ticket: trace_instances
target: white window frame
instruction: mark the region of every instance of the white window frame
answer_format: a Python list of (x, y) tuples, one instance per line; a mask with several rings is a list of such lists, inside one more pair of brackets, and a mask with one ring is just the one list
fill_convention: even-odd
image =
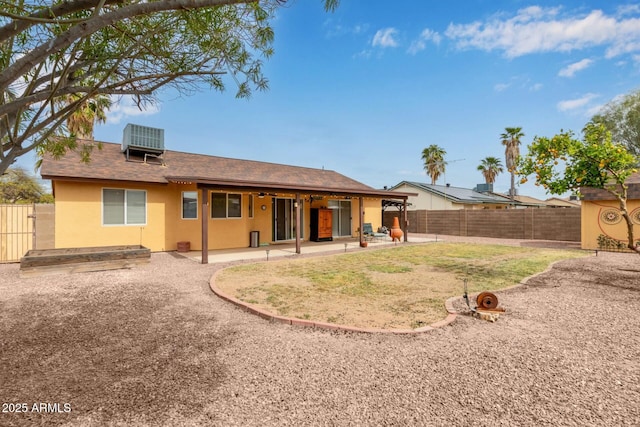
[[(218, 220), (231, 219), (243, 219), (242, 206), (243, 205), (242, 198), (242, 193), (211, 193), (210, 200), (211, 205), (210, 210), (210, 219)], [(225, 195), (225, 217), (213, 217), (213, 203), (212, 199), (216, 195)], [(240, 206), (240, 216), (229, 216), (229, 195), (239, 196)]]
[[(190, 190), (192, 191), (182, 191), (181, 194), (181, 219), (186, 220), (197, 220), (199, 216), (198, 193), (198, 191), (194, 190)], [(184, 216), (184, 198), (186, 193), (194, 193), (195, 195), (196, 205), (195, 216), (196, 217), (192, 218), (191, 217), (187, 218)]]
[[(125, 226), (134, 227), (147, 226), (147, 215), (148, 211), (147, 204), (147, 190), (134, 189), (112, 188), (105, 188), (107, 187), (101, 189), (101, 222), (102, 226), (107, 227), (118, 227)], [(105, 191), (110, 191), (124, 191), (124, 199), (123, 203), (124, 215), (124, 219), (123, 223), (115, 224), (105, 224), (105, 220), (104, 215), (105, 210), (104, 197)], [(131, 191), (132, 192), (140, 192), (144, 194), (144, 223), (135, 223), (131, 224), (127, 223), (127, 208), (128, 210), (127, 203), (128, 198), (127, 193)]]

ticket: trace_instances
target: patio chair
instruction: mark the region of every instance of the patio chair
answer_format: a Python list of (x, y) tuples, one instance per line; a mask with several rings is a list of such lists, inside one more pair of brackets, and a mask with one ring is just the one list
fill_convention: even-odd
[(364, 223), (363, 226), (363, 235), (365, 236), (365, 240), (370, 241), (376, 241), (380, 239), (383, 239), (387, 237), (387, 233), (375, 232), (373, 231), (371, 223)]

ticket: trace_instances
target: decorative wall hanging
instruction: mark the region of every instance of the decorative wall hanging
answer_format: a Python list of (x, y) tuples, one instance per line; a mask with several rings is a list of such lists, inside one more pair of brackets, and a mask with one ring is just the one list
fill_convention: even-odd
[(600, 217), (603, 222), (607, 224), (612, 225), (619, 223), (622, 219), (622, 215), (621, 215), (620, 211), (619, 211), (615, 209), (608, 209), (603, 211), (602, 212), (600, 216)]

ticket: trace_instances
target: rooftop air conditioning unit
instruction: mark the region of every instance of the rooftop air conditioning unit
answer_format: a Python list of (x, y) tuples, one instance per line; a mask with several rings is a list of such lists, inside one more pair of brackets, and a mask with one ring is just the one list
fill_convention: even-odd
[(164, 146), (164, 129), (155, 128), (132, 124), (127, 124), (123, 131), (122, 152), (129, 150), (128, 149), (162, 154), (165, 151)]
[(145, 163), (149, 160), (154, 159), (164, 165), (163, 155), (165, 151), (164, 146), (164, 130), (162, 129), (132, 124), (127, 124), (123, 131), (122, 152), (125, 152), (127, 160), (130, 160), (130, 155), (139, 156), (143, 158)]
[(477, 184), (476, 189), (477, 192), (482, 192), (480, 193), (487, 192), (493, 192), (493, 186), (492, 182), (491, 184), (483, 183), (485, 184)]

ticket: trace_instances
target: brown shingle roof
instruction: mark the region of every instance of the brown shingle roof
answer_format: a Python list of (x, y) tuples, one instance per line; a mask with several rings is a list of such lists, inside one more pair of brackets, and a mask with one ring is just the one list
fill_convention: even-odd
[[(586, 188), (581, 188), (582, 200), (616, 200), (616, 197), (607, 191), (602, 189), (598, 189), (585, 187)], [(640, 199), (640, 172), (631, 175), (625, 182), (628, 186), (628, 200)]]
[(59, 160), (45, 158), (42, 164), (41, 171), (42, 178), (56, 180), (98, 180), (158, 183), (164, 184), (173, 181), (188, 181), (225, 186), (254, 188), (293, 189), (383, 196), (387, 194), (392, 197), (399, 195), (387, 191), (377, 190), (334, 171), (270, 163), (172, 151), (166, 151), (164, 155), (164, 166), (153, 162), (146, 164), (138, 158), (127, 161), (126, 155), (121, 150), (121, 144), (103, 143), (103, 149), (92, 151), (90, 163), (82, 163), (77, 154), (70, 153)]

